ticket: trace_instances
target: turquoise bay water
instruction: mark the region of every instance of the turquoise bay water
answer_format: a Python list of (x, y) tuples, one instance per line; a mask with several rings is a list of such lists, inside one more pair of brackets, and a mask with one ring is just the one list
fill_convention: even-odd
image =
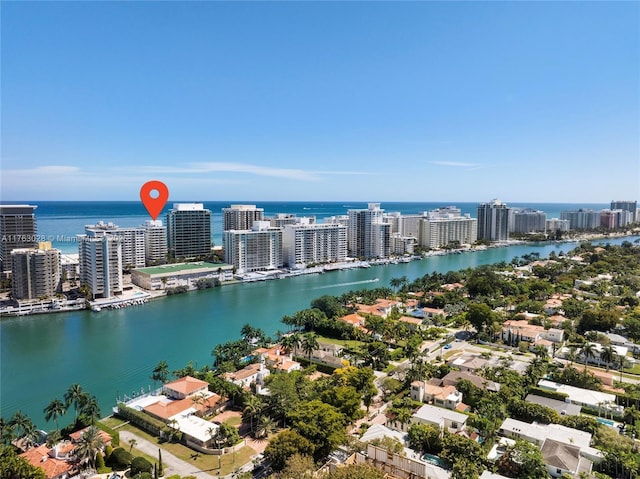
[[(19, 409), (29, 414), (42, 429), (53, 429), (53, 424), (45, 424), (42, 410), (53, 398), (60, 398), (71, 383), (79, 383), (99, 399), (103, 414), (107, 415), (117, 395), (130, 394), (152, 384), (149, 377), (154, 366), (161, 360), (166, 360), (172, 370), (182, 368), (191, 359), (199, 367), (212, 362), (211, 351), (216, 344), (238, 338), (241, 328), (246, 322), (271, 334), (286, 327), (279, 322), (282, 317), (309, 306), (311, 300), (325, 294), (339, 295), (349, 290), (387, 286), (391, 278), (405, 276), (412, 279), (434, 271), (444, 272), (503, 261), (535, 251), (545, 258), (551, 252), (569, 251), (575, 244), (567, 243), (556, 245), (525, 245), (490, 249), (485, 251), (434, 257), (414, 262), (290, 278), (265, 282), (232, 285), (160, 299), (142, 306), (97, 313), (86, 311), (4, 319), (0, 323), (0, 416), (8, 417)], [(615, 239), (612, 243), (621, 243), (624, 239)]]

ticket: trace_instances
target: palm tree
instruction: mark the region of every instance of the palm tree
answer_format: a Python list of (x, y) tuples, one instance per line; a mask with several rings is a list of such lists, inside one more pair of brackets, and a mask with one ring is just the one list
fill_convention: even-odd
[(569, 348), (569, 351), (566, 356), (567, 360), (570, 362), (569, 366), (572, 366), (573, 362), (577, 359), (577, 349), (574, 345)]
[(611, 346), (607, 346), (602, 349), (600, 356), (600, 360), (606, 363), (606, 370), (608, 371), (611, 365), (611, 364), (615, 362), (617, 358), (617, 354), (615, 349)]
[(47, 436), (46, 443), (47, 447), (52, 448), (58, 443), (62, 440), (62, 436), (59, 430), (54, 430), (56, 431), (51, 431)]
[(48, 423), (52, 418), (56, 425), (56, 430), (59, 430), (58, 418), (66, 413), (67, 409), (62, 401), (58, 399), (54, 399), (46, 406), (44, 410), (45, 415), (45, 419)]
[(96, 397), (94, 396), (88, 396), (85, 400), (81, 406), (81, 412), (86, 418), (90, 420), (91, 425), (95, 425), (95, 423), (100, 417), (100, 407)]
[(260, 414), (264, 406), (260, 398), (255, 395), (251, 394), (246, 397), (244, 404), (243, 416), (244, 416), (250, 420), (250, 428), (253, 432), (253, 418)]
[(97, 453), (105, 447), (105, 443), (100, 433), (100, 430), (94, 426), (90, 426), (80, 437), (76, 445), (75, 452), (76, 456), (80, 463), (86, 463), (90, 465), (90, 467), (95, 468), (95, 462)]
[(542, 345), (538, 345), (534, 347), (533, 352), (536, 357), (541, 359), (542, 360), (547, 360), (549, 357), (548, 351), (546, 347)]
[(299, 347), (301, 342), (299, 333), (293, 333), (288, 335), (281, 338), (280, 343), (286, 354), (289, 354), (297, 348)]
[(167, 362), (162, 359), (156, 366), (153, 370), (151, 378), (154, 382), (159, 381), (164, 385), (167, 381), (169, 374), (169, 368)]
[(317, 339), (317, 335), (314, 333), (308, 333), (303, 335), (302, 346), (303, 351), (308, 355), (309, 362), (311, 362), (311, 356), (313, 352), (319, 348), (319, 344)]
[(9, 422), (9, 425), (15, 433), (16, 437), (20, 439), (25, 438), (28, 442), (32, 439), (35, 434), (36, 429), (32, 421), (29, 417), (19, 410), (14, 413)]
[(134, 438), (133, 438), (129, 440), (130, 451), (129, 452), (131, 453), (133, 448), (137, 445), (137, 440)]
[(588, 360), (595, 357), (596, 348), (596, 345), (593, 343), (586, 342), (583, 346), (581, 352), (584, 358), (585, 365), (584, 369), (584, 373), (586, 376), (587, 369)]
[(0, 417), (0, 444), (7, 445), (11, 444), (11, 443), (15, 438), (14, 426), (11, 423), (11, 421), (6, 421), (4, 418)]
[(64, 395), (64, 399), (65, 405), (67, 409), (72, 405), (74, 406), (74, 424), (76, 423), (79, 411), (85, 399), (85, 393), (82, 388), (79, 384), (72, 384), (69, 388)]
[(274, 430), (275, 424), (272, 418), (267, 415), (262, 415), (264, 416), (260, 416), (255, 433), (255, 437), (259, 439), (260, 438), (265, 438), (269, 436)]

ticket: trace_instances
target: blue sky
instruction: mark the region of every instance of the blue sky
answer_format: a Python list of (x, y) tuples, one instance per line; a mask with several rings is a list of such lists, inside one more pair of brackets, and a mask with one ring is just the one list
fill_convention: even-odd
[(1, 2), (2, 67), (1, 200), (136, 200), (141, 184), (153, 178), (167, 183), (171, 200), (229, 200), (485, 201), (498, 196), (505, 201), (607, 202), (613, 199), (637, 199), (640, 195), (640, 10), (639, 2), (233, 2)]

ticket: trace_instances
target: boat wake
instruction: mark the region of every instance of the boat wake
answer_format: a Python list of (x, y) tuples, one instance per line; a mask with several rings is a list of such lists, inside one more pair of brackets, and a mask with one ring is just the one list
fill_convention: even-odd
[(360, 281), (352, 282), (339, 283), (328, 285), (311, 288), (313, 290), (321, 289), (325, 289), (337, 287), (348, 286), (360, 284), (364, 284), (378, 282), (380, 278), (375, 278), (373, 279)]

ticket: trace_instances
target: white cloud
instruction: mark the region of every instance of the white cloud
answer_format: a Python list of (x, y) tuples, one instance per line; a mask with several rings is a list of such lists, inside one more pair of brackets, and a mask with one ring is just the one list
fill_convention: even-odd
[(459, 162), (451, 161), (431, 161), (428, 163), (440, 166), (445, 166), (465, 168), (471, 168), (476, 169), (482, 166), (478, 163)]
[(29, 175), (34, 175), (38, 176), (43, 175), (68, 175), (81, 173), (81, 169), (75, 166), (55, 165), (51, 165), (49, 166), (42, 166), (26, 169), (22, 169), (4, 170), (2, 175), (18, 175), (22, 176)]
[(277, 168), (244, 163), (230, 162), (195, 162), (186, 164), (184, 167), (146, 166), (137, 168), (138, 170), (156, 174), (194, 174), (217, 173), (241, 173), (258, 176), (279, 178), (300, 181), (316, 181), (321, 180), (323, 175), (377, 175), (377, 173), (373, 173), (361, 171), (335, 171), (309, 170), (286, 168)]

